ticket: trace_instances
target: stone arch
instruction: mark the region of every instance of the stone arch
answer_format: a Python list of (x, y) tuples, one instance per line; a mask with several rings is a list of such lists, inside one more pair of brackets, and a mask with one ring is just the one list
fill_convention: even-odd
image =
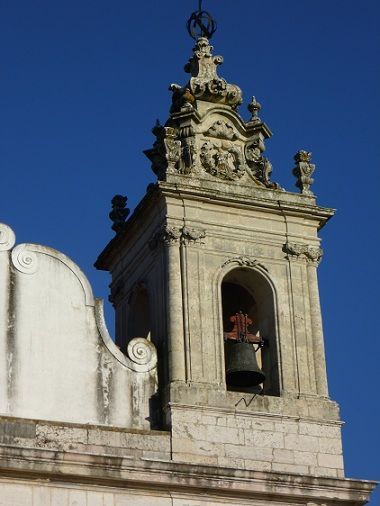
[(219, 308), (222, 333), (232, 330), (229, 317), (240, 311), (248, 315), (252, 322), (249, 330), (254, 334), (260, 336), (265, 341), (265, 345), (257, 355), (258, 362), (266, 377), (263, 387), (265, 395), (280, 395), (280, 367), (278, 337), (278, 321), (277, 298), (275, 287), (264, 266), (254, 261), (245, 258), (229, 260), (225, 263), (219, 277)]

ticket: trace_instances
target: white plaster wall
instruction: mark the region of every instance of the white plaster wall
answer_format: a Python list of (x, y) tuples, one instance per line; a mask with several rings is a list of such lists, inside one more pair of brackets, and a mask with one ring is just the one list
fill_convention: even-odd
[[(81, 423), (101, 423), (129, 427), (149, 428), (149, 400), (157, 389), (156, 364), (157, 358), (154, 346), (146, 340), (140, 339), (131, 343), (127, 356), (123, 355), (111, 340), (104, 323), (101, 304), (94, 299), (90, 285), (84, 275), (76, 265), (63, 254), (44, 246), (25, 244), (0, 252), (0, 291), (2, 295), (0, 307), (0, 351), (1, 357), (0, 392), (2, 392), (1, 413), (14, 416)], [(6, 227), (0, 224), (0, 230)]]

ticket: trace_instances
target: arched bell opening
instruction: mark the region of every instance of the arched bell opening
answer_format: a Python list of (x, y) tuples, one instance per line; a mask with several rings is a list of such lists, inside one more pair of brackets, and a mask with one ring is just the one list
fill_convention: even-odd
[(226, 382), (228, 390), (250, 392), (262, 392), (268, 395), (279, 395), (279, 379), (276, 328), (275, 299), (273, 289), (267, 278), (259, 272), (253, 269), (242, 267), (228, 272), (223, 279), (221, 289)]

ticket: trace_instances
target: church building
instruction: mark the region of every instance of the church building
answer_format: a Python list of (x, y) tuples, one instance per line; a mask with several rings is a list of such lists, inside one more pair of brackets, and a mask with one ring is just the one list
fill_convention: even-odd
[(171, 84), (172, 99), (167, 123), (154, 125), (152, 147), (144, 151), (158, 180), (150, 186), (133, 213), (129, 213), (124, 195), (114, 196), (110, 216), (115, 234), (98, 257), (95, 268), (111, 273), (110, 298), (116, 313), (115, 343), (104, 324), (102, 301), (94, 297), (89, 282), (76, 264), (60, 252), (38, 244), (17, 244), (14, 230), (0, 223), (0, 505), (7, 506), (286, 506), (365, 506), (376, 483), (344, 477), (339, 408), (328, 392), (317, 270), (322, 254), (318, 232), (334, 214), (334, 210), (319, 206), (312, 190), (314, 165), (309, 151), (301, 150), (294, 155), (293, 173), (299, 192), (283, 190), (272, 178), (272, 165), (264, 152), (272, 131), (261, 118), (261, 104), (253, 97), (248, 105), (250, 118), (246, 123), (239, 114), (243, 91), (218, 75), (223, 58), (215, 53), (210, 41), (215, 27), (209, 13), (196, 11), (187, 23), (195, 45), (184, 71), (189, 75), (186, 85)]

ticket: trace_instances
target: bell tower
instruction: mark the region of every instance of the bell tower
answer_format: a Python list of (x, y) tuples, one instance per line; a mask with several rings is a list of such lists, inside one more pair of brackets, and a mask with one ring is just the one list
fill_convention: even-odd
[(159, 398), (152, 405), (152, 417), (159, 427), (171, 431), (173, 460), (256, 471), (295, 473), (303, 477), (344, 478), (339, 407), (328, 395), (317, 271), (323, 253), (317, 233), (335, 213), (332, 209), (319, 206), (311, 189), (315, 167), (308, 151), (296, 152), (292, 168), (298, 192), (285, 190), (272, 180), (272, 164), (264, 153), (272, 132), (263, 120), (259, 102), (253, 96), (248, 105), (249, 117), (245, 122), (238, 112), (243, 100), (241, 89), (218, 75), (224, 57), (215, 55), (210, 40), (214, 28), (210, 17), (208, 28), (204, 22), (196, 35), (196, 15), (188, 24), (195, 41), (193, 52), (184, 69), (190, 76), (186, 85), (171, 84), (172, 100), (169, 117), (164, 125), (157, 122), (152, 131), (155, 138), (153, 146), (145, 151), (157, 179), (126, 222), (125, 199), (115, 203), (112, 217), (116, 234), (97, 260), (96, 267), (112, 273), (111, 300), (116, 310), (116, 342), (122, 351), (134, 337), (145, 337), (153, 342), (158, 352)]

